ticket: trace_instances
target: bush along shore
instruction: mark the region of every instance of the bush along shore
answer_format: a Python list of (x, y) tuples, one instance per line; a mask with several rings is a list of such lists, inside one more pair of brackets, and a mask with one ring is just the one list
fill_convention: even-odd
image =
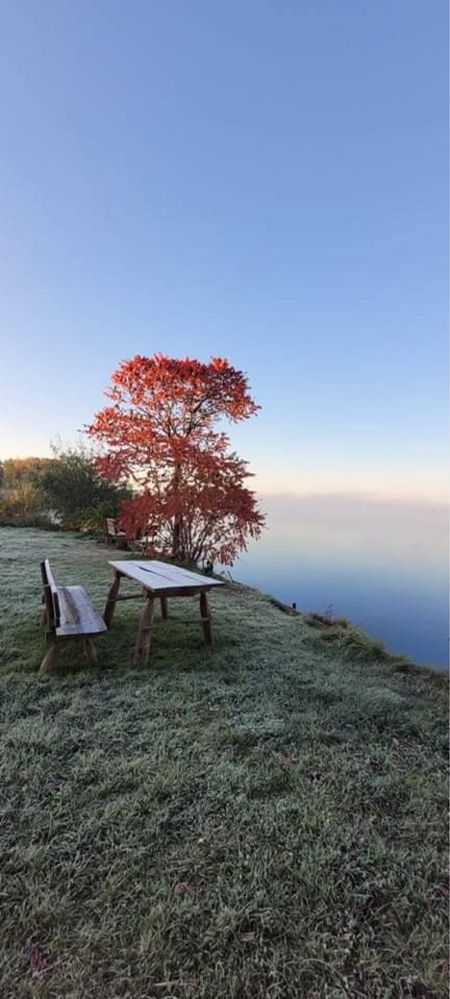
[(130, 666), (140, 602), (119, 604), (111, 631), (98, 641), (100, 666), (88, 667), (76, 643), (68, 643), (54, 674), (42, 679), (37, 672), (42, 656), (39, 561), (48, 555), (60, 584), (81, 583), (101, 612), (110, 579), (108, 559), (124, 555), (72, 534), (0, 527), (1, 824), (2, 888), (1, 896), (0, 987), (1, 998), (69, 996), (73, 999), (152, 998), (223, 999), (444, 997), (447, 993), (447, 677), (408, 663), (344, 622), (298, 613), (260, 592), (232, 583), (211, 595), (215, 644), (211, 651), (204, 646), (188, 600), (170, 601), (168, 621), (156, 618), (149, 666), (143, 671)]

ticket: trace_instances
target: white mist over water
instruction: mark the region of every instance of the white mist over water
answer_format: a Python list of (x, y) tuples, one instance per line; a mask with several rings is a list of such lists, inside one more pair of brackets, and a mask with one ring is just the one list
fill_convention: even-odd
[(442, 669), (448, 668), (448, 535), (448, 509), (443, 505), (412, 501), (386, 501), (354, 494), (307, 496), (276, 495), (261, 497), (261, 504), (267, 515), (268, 528), (260, 541), (251, 544), (248, 551), (236, 564), (232, 571), (233, 578), (258, 587), (288, 603), (296, 602), (299, 609), (323, 612), (329, 608), (334, 616), (345, 616), (374, 636), (383, 640), (392, 651), (406, 654), (418, 662), (431, 664)]

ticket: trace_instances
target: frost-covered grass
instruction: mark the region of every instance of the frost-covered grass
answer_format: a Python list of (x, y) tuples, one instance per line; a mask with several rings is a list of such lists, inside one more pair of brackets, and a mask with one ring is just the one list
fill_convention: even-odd
[(359, 640), (326, 641), (304, 618), (287, 615), (260, 593), (233, 585), (211, 596), (216, 647), (204, 648), (199, 627), (176, 620), (197, 615), (189, 600), (171, 601), (169, 621), (156, 621), (150, 666), (140, 671), (129, 665), (140, 602), (119, 604), (111, 633), (98, 640), (101, 666), (89, 669), (75, 643), (68, 644), (55, 675), (41, 679), (37, 671), (44, 650), (39, 621), (39, 558), (49, 555), (59, 583), (82, 583), (102, 611), (110, 577), (107, 548), (66, 534), (4, 528), (0, 530), (1, 708), (1, 879), (0, 994), (3, 999), (30, 997), (89, 999), (180, 997), (187, 999), (288, 999), (292, 997), (437, 997), (446, 995), (446, 709), (445, 678), (390, 662), (368, 641), (366, 659)]

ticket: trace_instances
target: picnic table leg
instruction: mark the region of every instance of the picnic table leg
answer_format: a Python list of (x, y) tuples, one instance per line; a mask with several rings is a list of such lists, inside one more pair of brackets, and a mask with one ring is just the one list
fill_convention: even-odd
[(212, 646), (213, 642), (212, 635), (211, 618), (206, 593), (200, 593), (200, 612), (205, 642), (208, 646)]
[(98, 665), (98, 655), (96, 647), (94, 643), (90, 637), (86, 637), (83, 641), (84, 649), (86, 657), (91, 665)]
[(148, 596), (146, 600), (141, 616), (135, 648), (134, 659), (134, 664), (145, 666), (148, 661), (150, 649), (151, 629), (154, 612), (154, 598)]
[(115, 570), (114, 578), (109, 590), (106, 605), (105, 604), (104, 619), (105, 623), (108, 628), (111, 626), (115, 608), (115, 605), (120, 588), (121, 574)]
[(160, 598), (161, 610), (161, 614), (163, 619), (167, 619), (168, 615), (168, 601), (166, 597), (162, 597)]

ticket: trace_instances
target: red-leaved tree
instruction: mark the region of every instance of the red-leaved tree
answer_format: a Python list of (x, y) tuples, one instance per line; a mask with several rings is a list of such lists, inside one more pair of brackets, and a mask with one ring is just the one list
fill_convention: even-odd
[(259, 538), (264, 521), (254, 494), (244, 484), (248, 476), (247, 463), (231, 451), (229, 437), (215, 425), (222, 418), (235, 422), (249, 418), (259, 409), (251, 397), (246, 377), (222, 358), (213, 358), (206, 364), (189, 358), (177, 359), (157, 354), (150, 358), (138, 356), (121, 363), (112, 376), (112, 386), (105, 392), (112, 403), (98, 412), (87, 431), (103, 448), (99, 463), (101, 473), (115, 481), (134, 482), (135, 495), (122, 505), (121, 526), (131, 538), (144, 534), (151, 538), (151, 550), (184, 562), (196, 562), (203, 557), (231, 566), (250, 538)]

